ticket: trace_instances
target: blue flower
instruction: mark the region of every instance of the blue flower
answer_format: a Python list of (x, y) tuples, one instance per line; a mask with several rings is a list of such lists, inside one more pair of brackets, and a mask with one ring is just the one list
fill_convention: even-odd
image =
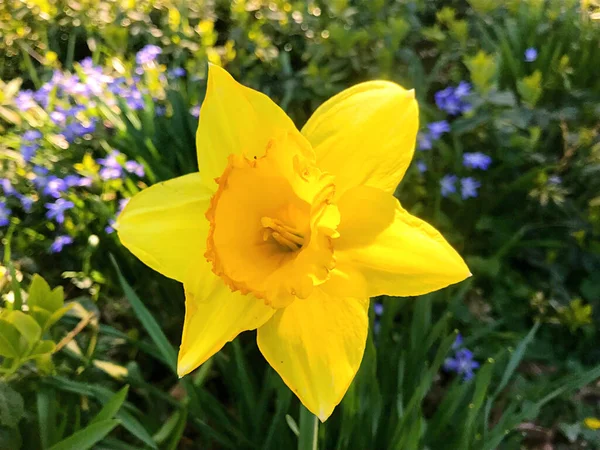
[(448, 174), (443, 177), (440, 181), (441, 191), (441, 196), (446, 197), (451, 194), (456, 192), (456, 184), (458, 177), (452, 174)]
[(419, 132), (417, 136), (417, 146), (419, 150), (424, 151), (432, 149), (432, 139), (429, 133)]
[(477, 197), (478, 193), (476, 192), (481, 185), (481, 183), (471, 177), (466, 177), (461, 179), (461, 195), (463, 199), (465, 199)]
[(441, 110), (453, 115), (457, 115), (468, 111), (471, 109), (471, 105), (463, 98), (470, 94), (471, 86), (468, 82), (462, 81), (455, 87), (448, 87), (435, 93), (434, 97), (437, 107)]
[(43, 191), (44, 194), (55, 198), (59, 198), (62, 193), (67, 190), (68, 187), (66, 182), (62, 179), (58, 177), (54, 176), (50, 176), (45, 179)]
[(11, 182), (8, 178), (0, 178), (0, 187), (1, 187), (3, 191), (5, 196), (13, 195), (16, 192)]
[(189, 111), (191, 115), (197, 118), (199, 118), (200, 114), (200, 106), (198, 105), (191, 107)]
[(444, 120), (440, 121), (434, 122), (428, 124), (428, 128), (432, 139), (435, 140), (439, 139), (443, 134), (450, 131), (450, 126), (448, 122)]
[(125, 164), (125, 168), (129, 173), (133, 173), (139, 177), (143, 177), (145, 173), (144, 168), (142, 165), (135, 161), (131, 160), (132, 161), (127, 161)]
[(86, 136), (84, 135), (94, 133), (97, 121), (97, 118), (92, 118), (89, 122), (85, 123), (75, 121), (67, 125), (61, 133), (67, 142), (72, 143), (76, 138)]
[(465, 381), (472, 379), (474, 375), (474, 370), (480, 367), (479, 363), (473, 360), (473, 353), (469, 350), (465, 348), (462, 348), (455, 351), (454, 358), (447, 358), (444, 363), (444, 370), (455, 373), (462, 376)]
[(421, 174), (427, 171), (427, 167), (426, 163), (422, 161), (419, 161), (415, 164), (417, 164), (417, 168)]
[(148, 64), (154, 61), (158, 55), (162, 54), (162, 50), (160, 47), (153, 45), (145, 45), (136, 55), (136, 60), (137, 64), (141, 65)]
[(26, 195), (17, 194), (17, 196), (21, 203), (21, 205), (23, 209), (26, 213), (30, 213), (34, 202), (34, 201), (35, 200), (30, 197), (24, 196)]
[(464, 153), (463, 158), (463, 165), (468, 168), (475, 169), (487, 170), (492, 161), (492, 158), (485, 154), (480, 152), (473, 152), (471, 153)]
[(16, 105), (18, 109), (22, 111), (26, 111), (38, 105), (35, 100), (33, 91), (29, 90), (23, 90), (16, 96), (14, 100)]
[(471, 91), (471, 84), (465, 81), (461, 81), (457, 86), (454, 91), (454, 95), (460, 99), (462, 100), (463, 97), (469, 95)]
[(20, 149), (21, 154), (25, 162), (29, 162), (35, 156), (36, 152), (40, 146), (39, 145), (38, 143), (27, 143), (25, 144), (21, 144)]
[(383, 313), (384, 309), (383, 304), (379, 303), (375, 303), (373, 309), (374, 307), (374, 312), (376, 316), (381, 316)]
[(33, 142), (42, 137), (42, 133), (40, 131), (36, 130), (26, 130), (22, 135), (22, 139), (29, 142)]
[(550, 176), (548, 179), (548, 183), (554, 185), (559, 185), (563, 182), (562, 181), (561, 177), (554, 175), (555, 176)]
[(73, 243), (73, 238), (67, 235), (59, 235), (61, 236), (57, 236), (53, 242), (50, 247), (50, 252), (53, 253), (57, 253), (61, 252), (64, 246), (69, 245)]
[(100, 179), (106, 180), (117, 179), (123, 177), (123, 168), (118, 160), (121, 155), (120, 151), (114, 150), (105, 158), (101, 158), (96, 161), (103, 167), (99, 172)]
[(68, 187), (75, 187), (90, 186), (92, 183), (92, 179), (88, 177), (83, 177), (76, 175), (67, 175), (64, 179), (64, 181)]
[(53, 203), (46, 203), (45, 205), (48, 210), (46, 213), (46, 217), (51, 220), (53, 219), (59, 224), (64, 223), (65, 217), (64, 215), (66, 211), (74, 207), (74, 203), (65, 199), (59, 198)]
[(186, 75), (186, 70), (182, 68), (178, 67), (179, 68), (175, 68), (170, 71), (169, 70), (169, 75), (170, 75), (175, 78), (177, 78), (182, 77)]
[(10, 222), (10, 216), (12, 212), (6, 205), (5, 201), (0, 201), (0, 226), (5, 226), (9, 224)]
[(524, 60), (527, 62), (532, 62), (536, 60), (538, 55), (538, 53), (536, 49), (532, 47), (531, 47), (527, 49), (526, 48), (524, 55)]

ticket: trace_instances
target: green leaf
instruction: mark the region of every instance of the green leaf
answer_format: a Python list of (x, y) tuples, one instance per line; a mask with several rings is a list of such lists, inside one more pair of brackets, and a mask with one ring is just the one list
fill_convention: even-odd
[(93, 448), (94, 445), (100, 441), (112, 431), (119, 424), (119, 420), (111, 420), (110, 419), (94, 423), (68, 437), (50, 448), (50, 450), (87, 450)]
[(56, 426), (56, 414), (57, 410), (56, 393), (55, 389), (50, 389), (46, 387), (41, 387), (37, 392), (37, 412), (39, 427), (39, 431), (42, 448), (48, 448), (53, 443)]
[(114, 418), (114, 417), (120, 409), (124, 402), (128, 394), (129, 386), (126, 386), (113, 395), (104, 405), (100, 412), (96, 416), (90, 423), (91, 424)]
[(35, 274), (30, 285), (28, 295), (28, 305), (30, 308), (34, 307), (38, 307), (53, 313), (64, 305), (64, 296), (63, 287), (59, 286), (52, 290), (47, 282), (40, 275)]
[(19, 350), (20, 333), (18, 331), (12, 324), (0, 318), (0, 356), (14, 358), (18, 357), (20, 353)]
[(28, 358), (38, 357), (38, 356), (51, 353), (55, 350), (56, 346), (55, 342), (50, 340), (42, 340), (37, 343), (34, 347), (32, 351), (28, 353)]
[(169, 342), (159, 325), (151, 314), (127, 282), (123, 276), (114, 257), (111, 255), (110, 257), (119, 279), (121, 285), (129, 302), (138, 318), (154, 343), (157, 347), (163, 358), (167, 362), (173, 373), (176, 373), (177, 359), (177, 355), (173, 347)]
[(1, 425), (11, 428), (15, 428), (23, 417), (25, 412), (24, 409), (24, 401), (20, 394), (13, 389), (5, 382), (0, 382), (0, 425)]
[(20, 311), (12, 311), (5, 315), (4, 320), (12, 324), (28, 342), (31, 347), (40, 340), (42, 331), (40, 326), (33, 317)]

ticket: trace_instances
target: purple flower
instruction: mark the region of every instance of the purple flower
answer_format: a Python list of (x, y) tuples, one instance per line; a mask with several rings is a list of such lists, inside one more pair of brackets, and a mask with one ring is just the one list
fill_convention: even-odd
[(133, 173), (139, 177), (143, 177), (145, 173), (144, 168), (141, 164), (135, 161), (131, 160), (132, 161), (127, 161), (125, 164), (125, 168), (129, 173)]
[(107, 168), (103, 168), (99, 171), (99, 175), (101, 179), (106, 181), (107, 180), (117, 179), (121, 178), (123, 174), (123, 170), (121, 167), (115, 168), (105, 167)]
[(424, 151), (432, 149), (432, 139), (429, 133), (419, 132), (417, 136), (417, 146), (419, 150)]
[(15, 98), (15, 104), (20, 111), (26, 111), (38, 105), (35, 101), (33, 91), (29, 90), (25, 90), (20, 92)]
[(121, 178), (123, 175), (123, 168), (118, 160), (121, 154), (118, 150), (114, 150), (105, 158), (101, 158), (96, 161), (103, 167), (99, 172), (99, 176), (104, 180), (108, 180)]
[(464, 201), (465, 199), (477, 197), (478, 193), (476, 192), (481, 185), (481, 183), (471, 177), (466, 177), (461, 179), (461, 195)]
[(375, 303), (373, 308), (376, 316), (381, 316), (383, 313), (384, 309), (383, 304), (379, 303)]
[(50, 252), (53, 253), (57, 253), (61, 252), (64, 246), (69, 245), (73, 243), (73, 238), (67, 235), (59, 235), (61, 236), (57, 236), (53, 242), (50, 247)]
[(524, 60), (527, 62), (533, 62), (537, 59), (538, 53), (536, 49), (532, 47), (526, 49), (524, 55)]
[(456, 192), (456, 183), (458, 179), (457, 175), (450, 174), (445, 176), (440, 180), (441, 192), (442, 197), (446, 197), (451, 194)]
[(21, 205), (23, 209), (26, 213), (30, 213), (33, 205), (34, 201), (31, 197), (28, 197), (24, 195), (18, 194), (17, 196), (21, 203)]
[(68, 187), (66, 182), (62, 179), (55, 176), (51, 176), (45, 179), (43, 193), (55, 198), (59, 198), (62, 192), (66, 191)]
[(439, 139), (443, 134), (450, 131), (450, 126), (448, 122), (444, 120), (436, 122), (428, 123), (428, 128), (432, 139), (435, 140)]
[(473, 378), (475, 369), (479, 368), (479, 363), (473, 360), (473, 353), (469, 350), (465, 348), (462, 348), (455, 351), (454, 358), (447, 358), (444, 363), (444, 369), (448, 372), (454, 372), (459, 375), (462, 375), (464, 380), (467, 381)]
[(85, 123), (75, 121), (67, 125), (61, 133), (67, 142), (72, 143), (76, 138), (85, 136), (86, 134), (90, 134), (94, 132), (96, 127), (97, 119), (93, 117), (89, 122)]
[(92, 182), (92, 179), (88, 177), (81, 177), (77, 175), (69, 175), (64, 178), (65, 182), (68, 187), (75, 187), (90, 186)]
[(441, 110), (453, 115), (457, 115), (466, 112), (471, 109), (471, 105), (462, 98), (470, 94), (471, 86), (468, 82), (462, 81), (455, 87), (448, 87), (435, 93), (434, 97), (437, 107)]
[(182, 77), (186, 75), (186, 70), (182, 68), (178, 67), (169, 71), (169, 75), (175, 78), (177, 78)]
[(160, 47), (153, 45), (145, 45), (136, 55), (136, 64), (141, 65), (148, 64), (154, 61), (158, 55), (162, 54), (162, 50)]
[(487, 170), (492, 161), (491, 157), (483, 153), (479, 152), (473, 152), (471, 153), (464, 153), (463, 158), (463, 165), (468, 168), (475, 169)]
[(461, 334), (459, 332), (456, 337), (455, 341), (452, 346), (452, 349), (455, 350), (459, 349), (463, 344), (463, 339)]
[(423, 173), (427, 171), (427, 166), (425, 162), (423, 161), (418, 161), (417, 164), (417, 168), (420, 173)]
[(0, 226), (5, 226), (9, 224), (10, 222), (10, 216), (12, 212), (6, 205), (5, 201), (0, 201)]
[(3, 191), (5, 196), (13, 195), (16, 192), (11, 182), (8, 178), (0, 178), (0, 187), (1, 187)]
[(548, 183), (554, 185), (559, 185), (563, 182), (562, 181), (561, 177), (554, 175), (555, 176), (550, 176), (548, 179)]
[(20, 150), (22, 155), (23, 159), (27, 162), (31, 161), (35, 155), (37, 150), (40, 146), (36, 143), (28, 143), (26, 144), (21, 144)]
[(454, 91), (454, 95), (460, 99), (462, 100), (463, 97), (469, 95), (471, 91), (471, 84), (465, 81), (461, 81), (457, 86)]
[(453, 87), (448, 87), (435, 93), (434, 97), (437, 107), (441, 110), (453, 115), (459, 114), (461, 110), (459, 98), (455, 95), (455, 91)]
[(48, 210), (46, 213), (46, 217), (51, 220), (53, 219), (59, 224), (64, 223), (65, 216), (64, 215), (65, 211), (74, 207), (74, 203), (59, 197), (54, 203), (46, 203), (45, 205)]
[(161, 105), (157, 106), (155, 106), (155, 112), (156, 116), (161, 117), (165, 115), (166, 113), (166, 107)]
[(191, 107), (189, 111), (191, 115), (197, 118), (200, 116), (200, 106), (198, 105)]
[(42, 137), (42, 133), (40, 131), (36, 130), (28, 130), (23, 133), (22, 138), (25, 141), (33, 142), (34, 141), (41, 138)]

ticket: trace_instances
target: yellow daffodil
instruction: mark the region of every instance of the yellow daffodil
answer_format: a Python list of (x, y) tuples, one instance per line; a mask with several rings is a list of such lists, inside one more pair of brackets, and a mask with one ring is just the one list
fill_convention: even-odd
[(150, 267), (185, 284), (186, 314), (177, 370), (181, 377), (198, 367), (241, 332), (256, 329), (259, 350), (306, 407), (324, 422), (343, 397), (361, 364), (367, 335), (369, 297), (381, 295), (410, 296), (425, 294), (465, 279), (471, 274), (462, 259), (433, 227), (406, 212), (392, 195), (412, 159), (418, 125), (418, 107), (413, 92), (387, 81), (365, 82), (345, 90), (320, 106), (301, 131), (269, 97), (237, 83), (224, 69), (211, 65), (197, 133), (198, 172), (149, 187), (133, 198), (118, 219), (118, 233), (123, 244)]

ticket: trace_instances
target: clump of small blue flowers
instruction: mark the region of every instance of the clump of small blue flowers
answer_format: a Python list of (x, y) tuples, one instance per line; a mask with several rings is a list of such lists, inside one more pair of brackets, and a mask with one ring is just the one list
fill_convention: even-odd
[(441, 110), (455, 116), (467, 112), (472, 108), (471, 104), (466, 101), (466, 97), (470, 94), (471, 86), (468, 82), (462, 81), (455, 87), (448, 87), (435, 93), (434, 96), (437, 107)]
[(64, 246), (69, 245), (73, 243), (73, 238), (67, 235), (58, 235), (53, 242), (50, 247), (50, 252), (53, 253), (58, 253), (62, 251)]
[(162, 53), (162, 49), (160, 47), (153, 45), (145, 45), (136, 55), (136, 64), (141, 65), (148, 64), (152, 62)]
[(0, 201), (0, 226), (5, 226), (9, 224), (10, 222), (10, 216), (12, 212), (7, 206), (5, 202), (4, 201)]
[(444, 198), (451, 194), (456, 192), (456, 183), (459, 178), (455, 175), (451, 174), (447, 174), (440, 180), (441, 194)]
[(123, 154), (117, 150), (112, 150), (106, 158), (101, 158), (96, 161), (103, 167), (99, 172), (100, 179), (104, 180), (121, 179), (126, 172), (134, 174), (139, 177), (143, 177), (145, 174), (144, 167), (139, 163), (133, 160), (125, 161), (125, 158)]
[(74, 207), (74, 203), (68, 200), (62, 198), (58, 198), (54, 203), (46, 203), (45, 205), (47, 209), (46, 217), (49, 219), (54, 220), (59, 224), (64, 223), (65, 219), (65, 212), (70, 209)]
[(432, 122), (427, 125), (427, 131), (419, 133), (417, 137), (418, 149), (423, 151), (431, 149), (434, 141), (440, 139), (443, 134), (447, 133), (451, 131), (450, 125), (447, 121), (443, 120), (442, 121)]
[(487, 170), (492, 162), (492, 158), (484, 153), (478, 152), (474, 152), (470, 153), (463, 153), (463, 165), (468, 168), (473, 169)]
[(27, 130), (21, 137), (21, 143), (20, 148), (21, 154), (25, 162), (28, 162), (35, 156), (36, 152), (40, 146), (39, 139), (41, 139), (42, 135), (39, 131), (35, 130)]
[(525, 49), (524, 58), (525, 62), (533, 62), (537, 59), (538, 53), (536, 49), (532, 47)]
[(469, 350), (463, 347), (462, 335), (458, 334), (452, 348), (454, 352), (454, 356), (446, 359), (443, 366), (445, 371), (449, 372), (453, 372), (463, 377), (463, 381), (468, 381), (474, 377), (474, 370), (480, 367), (479, 363), (473, 359), (473, 353)]
[(473, 198), (477, 197), (478, 193), (477, 192), (481, 185), (481, 183), (471, 177), (466, 177), (461, 179), (461, 197), (465, 200), (469, 198)]

